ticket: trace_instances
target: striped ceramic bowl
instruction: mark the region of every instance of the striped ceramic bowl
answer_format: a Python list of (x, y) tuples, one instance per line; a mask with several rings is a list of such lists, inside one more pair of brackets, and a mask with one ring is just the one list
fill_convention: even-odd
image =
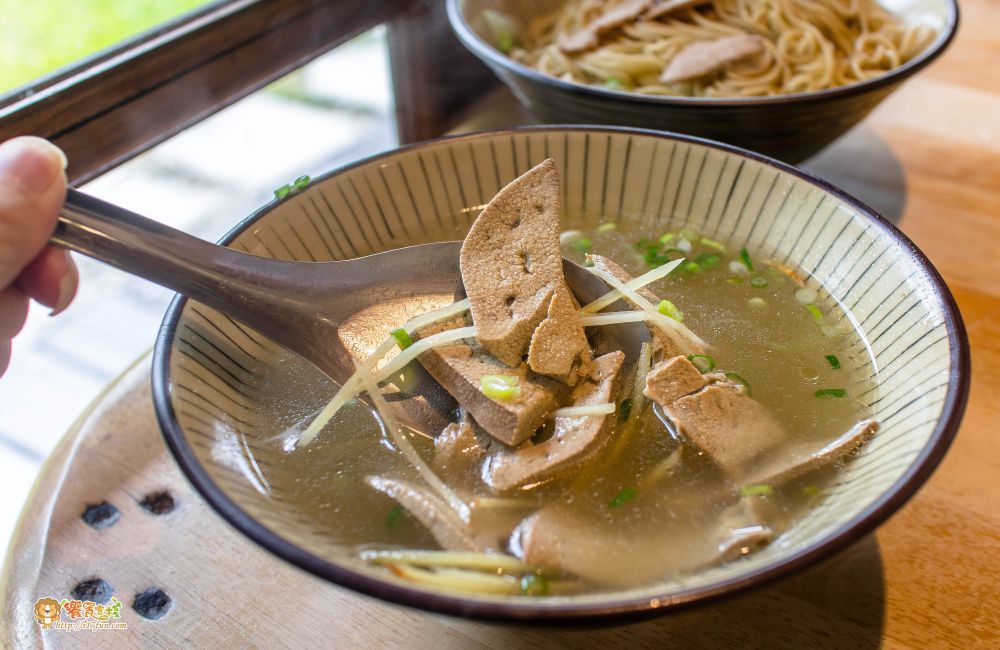
[(795, 163), (815, 154), (857, 123), (905, 80), (926, 66), (944, 51), (957, 31), (959, 14), (957, 0), (879, 0), (880, 4), (906, 20), (930, 25), (938, 31), (937, 38), (922, 54), (894, 70), (870, 80), (826, 90), (769, 97), (733, 98), (677, 97), (652, 96), (571, 82), (546, 75), (518, 62), (499, 51), (488, 36), (487, 23), (479, 18), (485, 10), (500, 11), (513, 19), (515, 25), (527, 25), (532, 18), (555, 11), (565, 0), (446, 0), (450, 24), (461, 42), (490, 68), (542, 122), (618, 125), (666, 130), (718, 140)]
[[(315, 372), (288, 372), (287, 356), (262, 336), (194, 302), (179, 297), (170, 308), (156, 345), (154, 375), (155, 405), (166, 439), (187, 476), (219, 513), (250, 538), (282, 558), (331, 581), (396, 602), (449, 613), (513, 619), (540, 619), (649, 614), (757, 585), (810, 564), (862, 537), (902, 505), (935, 468), (956, 432), (966, 401), (969, 377), (968, 343), (959, 314), (944, 282), (925, 257), (904, 235), (849, 195), (782, 163), (721, 145), (662, 133), (610, 128), (539, 127), (442, 139), (376, 156), (316, 179), (307, 189), (264, 207), (225, 236), (224, 244), (255, 254), (293, 260), (343, 259), (422, 242), (461, 238), (484, 204), (505, 184), (547, 157), (555, 158), (562, 181), (565, 228), (587, 228), (605, 220), (638, 217), (657, 233), (682, 224), (720, 239), (744, 242), (752, 250), (800, 269), (824, 300), (837, 301), (861, 329), (859, 364), (874, 373), (875, 387), (862, 395), (884, 428), (831, 486), (818, 506), (785, 537), (755, 555), (699, 574), (634, 590), (584, 596), (539, 598), (466, 597), (425, 591), (362, 565), (329, 539), (337, 520), (302, 486), (318, 469), (319, 457), (286, 453), (274, 436), (299, 415), (279, 398), (292, 390), (308, 396), (305, 413), (326, 402), (334, 388)], [(349, 446), (329, 447), (323, 454), (351, 454)]]

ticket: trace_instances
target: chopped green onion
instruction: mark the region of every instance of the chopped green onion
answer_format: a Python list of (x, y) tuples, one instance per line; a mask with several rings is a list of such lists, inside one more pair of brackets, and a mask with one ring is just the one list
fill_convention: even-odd
[(409, 333), (403, 328), (398, 328), (391, 331), (391, 336), (395, 339), (400, 349), (405, 349), (413, 345), (413, 341)]
[(295, 179), (293, 183), (293, 189), (298, 190), (304, 189), (311, 181), (311, 177), (307, 175), (302, 175)]
[(511, 18), (501, 12), (492, 9), (488, 9), (481, 12), (480, 16), (491, 34), (498, 50), (505, 54), (509, 53), (515, 43), (513, 38), (514, 28)]
[(589, 256), (588, 256), (584, 263), (584, 267), (594, 267), (594, 263), (593, 259)]
[(812, 315), (813, 319), (817, 322), (821, 322), (824, 317), (822, 311), (814, 304), (808, 304), (804, 306), (808, 312)]
[(813, 394), (818, 398), (842, 398), (846, 396), (847, 392), (845, 389), (837, 388), (831, 389), (822, 389), (818, 390)]
[(744, 247), (739, 251), (740, 258), (749, 271), (753, 271), (754, 269), (750, 256), (746, 248)]
[(605, 223), (597, 226), (596, 232), (601, 234), (609, 232), (615, 231), (617, 227), (615, 223)]
[(703, 237), (699, 240), (701, 244), (708, 246), (717, 250), (721, 252), (725, 252), (726, 250), (725, 246), (720, 242), (713, 239)]
[(726, 372), (725, 377), (736, 383), (742, 384), (746, 389), (748, 397), (752, 395), (751, 387), (748, 382), (742, 376), (735, 372)]
[(590, 239), (584, 237), (579, 239), (578, 239), (571, 244), (571, 247), (578, 252), (582, 254), (586, 254), (592, 251), (592, 243)]
[(656, 242), (647, 238), (641, 238), (633, 245), (635, 249), (640, 250), (647, 250), (650, 246), (657, 247)]
[(404, 511), (402, 505), (396, 504), (387, 514), (385, 521), (385, 526), (388, 528), (393, 528)]
[(506, 375), (485, 375), (481, 377), (480, 386), (480, 391), (488, 397), (495, 399), (506, 401), (517, 400), (520, 396), (521, 390), (518, 385), (519, 377)]
[(721, 260), (721, 256), (714, 253), (703, 253), (697, 256), (695, 261), (702, 266), (706, 268), (711, 268), (718, 264)]
[(749, 283), (752, 287), (759, 288), (766, 288), (768, 285), (768, 280), (761, 276), (756, 276), (750, 279)]
[(676, 234), (672, 232), (668, 232), (659, 237), (659, 242), (664, 245), (668, 244), (671, 241), (676, 237)]
[(513, 38), (511, 34), (505, 32), (498, 35), (497, 44), (497, 49), (506, 55), (513, 47)]
[(607, 88), (616, 90), (621, 88), (622, 85), (619, 79), (612, 77), (605, 80), (604, 85)]
[(788, 278), (785, 273), (773, 267), (766, 267), (765, 271), (771, 278), (774, 283), (780, 286), (786, 284)]
[(626, 503), (635, 497), (637, 493), (636, 487), (629, 487), (620, 491), (609, 503), (609, 508), (617, 508)]
[(629, 419), (632, 407), (632, 398), (626, 398), (620, 403), (619, 408), (619, 417), (622, 421), (626, 421)]
[(833, 369), (837, 369), (841, 368), (841, 364), (838, 358), (834, 355), (825, 355), (825, 358)]
[(763, 299), (759, 297), (753, 297), (748, 300), (748, 305), (752, 308), (759, 310), (765, 309), (767, 306), (767, 302)]
[(731, 277), (726, 280), (728, 284), (739, 285), (741, 284), (745, 281), (741, 278), (733, 277)]
[(690, 362), (703, 374), (710, 372), (716, 367), (716, 363), (712, 357), (705, 355), (696, 354), (694, 355), (687, 355)]
[(288, 183), (274, 190), (274, 197), (279, 200), (284, 198), (288, 196), (292, 192), (292, 188)]
[(671, 301), (664, 299), (658, 304), (657, 309), (658, 312), (679, 322), (683, 321), (684, 315), (682, 311), (674, 305)]
[(806, 495), (812, 497), (819, 496), (821, 489), (817, 486), (813, 485), (810, 485), (803, 487), (802, 492)]
[(686, 262), (683, 266), (684, 269), (688, 271), (693, 273), (698, 272), (701, 268), (700, 264), (696, 262), (690, 261), (691, 262)]
[(544, 576), (532, 574), (521, 576), (519, 584), (520, 588), (522, 594), (528, 596), (544, 596), (548, 594), (549, 590), (548, 580)]
[(690, 241), (697, 241), (699, 238), (699, 234), (691, 228), (685, 228), (680, 231), (681, 236)]
[(774, 490), (772, 486), (768, 484), (754, 484), (740, 487), (740, 497), (763, 496), (768, 496), (773, 494)]

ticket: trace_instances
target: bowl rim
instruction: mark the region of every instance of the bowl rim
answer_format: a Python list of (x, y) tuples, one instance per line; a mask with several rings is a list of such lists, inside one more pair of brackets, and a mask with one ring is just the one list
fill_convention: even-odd
[(949, 10), (947, 21), (934, 41), (920, 54), (904, 64), (873, 78), (820, 90), (760, 97), (692, 97), (643, 94), (562, 80), (525, 65), (504, 54), (482, 39), (469, 24), (460, 5), (466, 0), (447, 0), (447, 15), (453, 31), (465, 47), (486, 63), (506, 69), (539, 84), (547, 85), (582, 98), (626, 101), (641, 104), (689, 108), (720, 109), (736, 107), (765, 106), (788, 104), (806, 104), (863, 94), (900, 83), (928, 65), (945, 51), (956, 35), (960, 20), (959, 0), (946, 0)]
[[(832, 532), (784, 558), (743, 575), (708, 585), (653, 597), (609, 598), (603, 601), (538, 606), (538, 600), (485, 601), (453, 594), (434, 593), (375, 578), (325, 559), (297, 545), (260, 523), (228, 497), (197, 459), (177, 419), (170, 395), (170, 365), (172, 342), (187, 298), (177, 294), (168, 308), (154, 344), (151, 380), (155, 413), (168, 446), (184, 474), (199, 493), (224, 519), (256, 544), (294, 565), (336, 584), (386, 601), (438, 613), (504, 622), (558, 624), (579, 623), (581, 618), (604, 622), (638, 620), (707, 603), (760, 587), (810, 566), (856, 542), (884, 522), (917, 492), (941, 461), (959, 429), (968, 398), (971, 378), (970, 348), (963, 320), (950, 290), (932, 263), (900, 230), (861, 201), (819, 177), (772, 158), (734, 146), (686, 135), (639, 128), (575, 125), (550, 125), (509, 128), (436, 138), (385, 151), (336, 168), (313, 179), (315, 183), (399, 154), (450, 143), (542, 132), (578, 132), (649, 136), (708, 147), (768, 165), (822, 189), (858, 211), (900, 247), (925, 273), (939, 299), (949, 342), (950, 370), (948, 389), (937, 424), (925, 445), (900, 478), (876, 500)], [(286, 201), (293, 200), (294, 195), (269, 202), (238, 223), (218, 241), (224, 246)]]

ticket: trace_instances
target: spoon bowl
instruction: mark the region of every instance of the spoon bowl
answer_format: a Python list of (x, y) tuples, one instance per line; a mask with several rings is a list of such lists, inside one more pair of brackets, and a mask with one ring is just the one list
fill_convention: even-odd
[[(373, 333), (380, 341), (399, 325), (400, 304), (426, 304), (463, 293), (459, 259), (462, 241), (451, 241), (415, 245), (347, 260), (311, 262), (271, 259), (212, 244), (71, 188), (50, 241), (181, 293), (245, 325), (313, 364), (333, 381), (342, 384), (356, 369), (350, 343)], [(407, 383), (406, 390), (393, 393), (389, 401), (399, 421), (417, 431), (432, 436), (450, 422), (457, 404), (427, 373), (417, 372)], [(587, 302), (609, 291), (604, 283), (578, 265), (564, 259), (567, 281), (579, 300)], [(634, 358), (645, 331), (640, 327), (615, 327), (616, 343)]]

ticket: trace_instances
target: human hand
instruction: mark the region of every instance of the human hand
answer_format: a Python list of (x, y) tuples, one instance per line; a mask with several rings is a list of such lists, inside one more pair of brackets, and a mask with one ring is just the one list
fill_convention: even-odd
[(23, 327), (31, 299), (51, 308), (53, 315), (62, 311), (68, 306), (76, 292), (78, 277), (77, 269), (67, 251), (47, 245), (66, 195), (65, 155), (51, 143), (36, 137), (19, 137), (0, 143), (0, 376), (7, 369), (10, 360), (11, 340)]

